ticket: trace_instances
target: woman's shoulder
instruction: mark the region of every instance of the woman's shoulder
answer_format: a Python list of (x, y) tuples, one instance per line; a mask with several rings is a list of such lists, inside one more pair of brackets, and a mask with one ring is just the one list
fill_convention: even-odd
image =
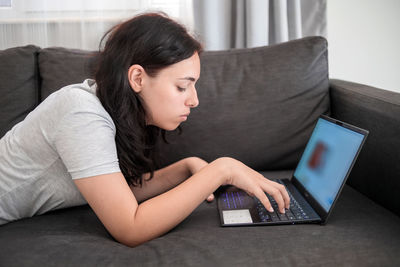
[(101, 118), (111, 124), (115, 127), (111, 117), (102, 105), (96, 94), (96, 85), (94, 80), (88, 79), (78, 84), (72, 84), (64, 87), (55, 92), (45, 99), (41, 105), (43, 105), (43, 109), (49, 112), (53, 112), (54, 116), (60, 119), (66, 117), (70, 119), (77, 118), (83, 119), (87, 118), (88, 120), (97, 118)]
[(87, 102), (98, 105), (102, 105), (96, 95), (96, 85), (94, 80), (90, 79), (85, 79), (82, 83), (72, 84), (64, 87), (57, 91), (48, 97), (55, 97), (59, 102), (66, 101), (70, 104), (75, 105), (84, 105), (88, 104)]
[(55, 92), (45, 99), (42, 104), (50, 106), (55, 107), (61, 112), (65, 114), (67, 113), (85, 111), (99, 113), (103, 114), (106, 113), (108, 114), (102, 105), (100, 101), (96, 95), (96, 84), (94, 80), (90, 79), (87, 79), (81, 83), (76, 84), (72, 84), (64, 87)]

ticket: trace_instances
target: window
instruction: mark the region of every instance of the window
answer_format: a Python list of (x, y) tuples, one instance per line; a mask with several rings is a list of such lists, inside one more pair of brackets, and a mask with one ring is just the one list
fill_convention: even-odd
[(101, 37), (109, 28), (118, 23), (139, 13), (146, 11), (162, 11), (166, 13), (171, 17), (178, 20), (192, 30), (193, 24), (192, 5), (191, 0), (84, 0), (16, 0), (10, 1), (0, 0), (0, 5), (8, 7), (0, 9), (0, 49), (31, 44), (33, 44), (41, 47), (58, 46), (73, 48), (96, 50)]

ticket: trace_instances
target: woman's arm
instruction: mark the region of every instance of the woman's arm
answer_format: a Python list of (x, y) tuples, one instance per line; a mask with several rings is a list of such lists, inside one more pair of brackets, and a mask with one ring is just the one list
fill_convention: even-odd
[[(143, 201), (165, 192), (171, 189), (184, 181), (188, 178), (196, 173), (208, 164), (207, 162), (197, 157), (188, 157), (156, 171), (155, 171), (152, 179), (146, 180), (150, 177), (150, 173), (143, 174), (143, 183), (142, 187), (130, 185), (131, 191), (135, 194), (136, 199), (139, 203)], [(210, 195), (208, 200), (211, 200)]]
[(135, 197), (121, 173), (108, 174), (74, 180), (75, 184), (111, 235), (118, 241), (129, 246), (136, 246), (161, 235), (173, 228), (185, 218), (209, 195), (221, 185), (226, 184), (231, 184), (243, 189), (251, 195), (255, 195), (264, 205), (268, 209), (272, 208), (264, 192), (268, 193), (274, 197), (282, 211), (289, 206), (289, 198), (283, 186), (268, 180), (258, 173), (238, 161), (228, 158), (222, 158), (214, 161), (203, 168), (191, 177), (172, 189), (156, 197), (150, 199), (138, 205)]

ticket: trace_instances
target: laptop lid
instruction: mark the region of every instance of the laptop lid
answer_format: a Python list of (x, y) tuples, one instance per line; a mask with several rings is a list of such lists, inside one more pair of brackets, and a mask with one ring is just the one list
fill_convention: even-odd
[(301, 158), (295, 170), (293, 177), (291, 181), (319, 215), (323, 223), (325, 223), (331, 212), (337, 200), (349, 174), (368, 135), (368, 131), (362, 129), (337, 120), (323, 115), (318, 120)]

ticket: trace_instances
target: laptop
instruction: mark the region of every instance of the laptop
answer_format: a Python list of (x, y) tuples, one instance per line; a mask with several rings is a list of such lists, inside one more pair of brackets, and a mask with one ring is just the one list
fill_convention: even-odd
[(220, 215), (221, 226), (271, 225), (310, 223), (316, 223), (325, 224), (339, 196), (348, 176), (368, 135), (368, 131), (329, 117), (322, 114), (318, 119), (314, 129), (291, 179), (281, 179), (273, 180), (285, 186), (291, 199), (290, 208), (286, 210), (285, 214), (280, 213), (277, 204), (273, 198), (266, 194), (274, 209), (274, 213), (267, 211), (258, 199), (250, 196), (245, 192), (233, 186), (225, 186), (218, 189), (216, 193), (218, 210)]

